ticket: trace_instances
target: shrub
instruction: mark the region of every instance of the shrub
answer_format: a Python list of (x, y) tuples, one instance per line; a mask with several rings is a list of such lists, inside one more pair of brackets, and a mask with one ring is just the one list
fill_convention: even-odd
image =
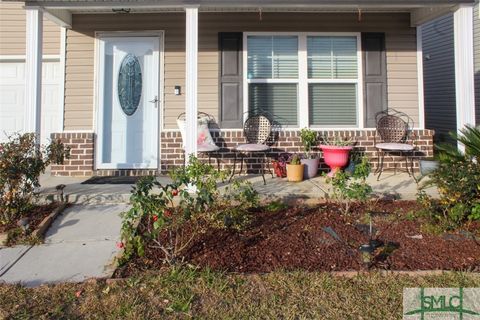
[(460, 131), (460, 135), (455, 134), (457, 133), (451, 132), (450, 134), (453, 139), (459, 142), (464, 145), (465, 149), (465, 153), (463, 153), (458, 149), (456, 145), (448, 144), (443, 144), (437, 145), (437, 149), (440, 153), (440, 157), (446, 160), (450, 160), (454, 159), (461, 160), (471, 160), (480, 159), (480, 126), (477, 127), (469, 126), (468, 125)]
[[(456, 140), (462, 142), (465, 146), (465, 153), (460, 152), (455, 146), (442, 145), (438, 146), (439, 154), (439, 164), (438, 168), (428, 175), (429, 181), (421, 188), (418, 196), (418, 200), (424, 207), (426, 213), (438, 224), (445, 229), (453, 229), (468, 221), (480, 220), (480, 127), (467, 127), (462, 130), (460, 136), (451, 134)], [(432, 185), (436, 186), (439, 193), (439, 199), (434, 199), (425, 193), (424, 188)]]
[(321, 138), (321, 143), (325, 145), (336, 146), (344, 147), (345, 146), (351, 146), (355, 144), (355, 142), (354, 137), (344, 137), (338, 134), (334, 134), (333, 136), (326, 135), (322, 135)]
[(299, 155), (295, 154), (293, 154), (290, 159), (289, 162), (289, 164), (294, 165), (300, 165), (301, 163)]
[(122, 233), (122, 238), (125, 248), (125, 260), (135, 254), (143, 257), (146, 245), (162, 251), (164, 255), (164, 262), (170, 265), (176, 264), (181, 261), (181, 254), (198, 234), (206, 232), (209, 227), (241, 229), (248, 224), (250, 217), (249, 210), (258, 205), (258, 195), (249, 182), (235, 181), (221, 192), (218, 188), (218, 182), (226, 182), (227, 172), (218, 172), (210, 165), (201, 163), (197, 158), (191, 157), (188, 166), (173, 170), (170, 174), (172, 184), (163, 185), (157, 181), (155, 177), (147, 177), (140, 179), (137, 185), (133, 187), (131, 198), (132, 208), (123, 214)]
[(366, 202), (369, 198), (373, 190), (366, 180), (371, 171), (371, 167), (367, 157), (363, 157), (359, 163), (355, 165), (353, 173), (346, 172), (341, 170), (337, 171), (333, 177), (327, 177), (326, 182), (332, 186), (333, 192), (332, 196), (341, 206), (343, 214), (348, 214), (352, 203), (355, 202)]
[(51, 163), (63, 163), (64, 159), (69, 157), (69, 149), (63, 145), (60, 141), (52, 141), (46, 146), (38, 146), (36, 143), (35, 135), (31, 133), (12, 135), (6, 143), (0, 143), (0, 224), (7, 224), (12, 223), (27, 211), (31, 204), (35, 188), (39, 186), (39, 177)]
[(300, 132), (300, 136), (302, 144), (305, 150), (305, 155), (307, 159), (313, 158), (311, 153), (314, 146), (317, 140), (317, 132), (307, 128), (303, 128)]

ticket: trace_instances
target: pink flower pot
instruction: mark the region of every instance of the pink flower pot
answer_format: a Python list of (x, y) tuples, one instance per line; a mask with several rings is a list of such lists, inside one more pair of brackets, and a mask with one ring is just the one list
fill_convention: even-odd
[(351, 146), (340, 146), (320, 145), (321, 150), (322, 148), (325, 163), (332, 169), (328, 174), (329, 177), (333, 177), (338, 170), (347, 165), (349, 158), (349, 153), (353, 147)]

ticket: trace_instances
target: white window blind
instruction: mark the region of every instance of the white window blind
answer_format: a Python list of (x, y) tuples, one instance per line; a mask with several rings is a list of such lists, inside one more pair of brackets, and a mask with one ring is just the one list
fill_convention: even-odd
[(249, 114), (257, 114), (265, 111), (275, 116), (275, 120), (279, 122), (283, 125), (298, 125), (298, 78), (299, 74), (298, 65), (298, 36), (250, 36), (247, 38), (248, 56), (248, 68), (247, 72), (249, 99)]
[(296, 36), (250, 36), (248, 39), (248, 79), (293, 79), (298, 78), (298, 40)]
[(283, 83), (272, 83), (268, 84), (260, 83), (251, 83), (249, 86), (249, 109), (251, 114), (257, 114), (265, 111), (275, 116), (275, 120), (285, 125), (293, 125), (297, 124), (297, 109), (298, 104), (297, 93), (297, 84)]
[(357, 37), (341, 37), (309, 36), (307, 38), (308, 72), (308, 77), (312, 79), (356, 79), (358, 70), (357, 59)]
[(309, 113), (309, 121), (310, 125), (323, 126), (355, 126), (357, 121), (356, 112), (357, 89), (355, 84), (337, 84), (316, 83), (312, 84), (309, 84), (309, 104), (310, 108)]
[(357, 126), (357, 98), (358, 68), (357, 45), (357, 37), (343, 36), (307, 36), (307, 64), (309, 84), (308, 85), (309, 124), (317, 126), (340, 127)]

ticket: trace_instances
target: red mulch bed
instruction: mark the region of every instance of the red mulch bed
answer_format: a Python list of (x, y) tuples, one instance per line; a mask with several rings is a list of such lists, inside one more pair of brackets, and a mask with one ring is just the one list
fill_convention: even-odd
[[(365, 263), (363, 254), (357, 248), (369, 242), (366, 208), (356, 205), (349, 216), (342, 215), (335, 204), (320, 205), (312, 208), (296, 207), (273, 212), (260, 211), (255, 213), (255, 218), (251, 225), (242, 231), (212, 229), (204, 234), (198, 236), (184, 255), (186, 261), (197, 266), (232, 272), (268, 272), (279, 269), (285, 270), (336, 271), (375, 269), (404, 270), (459, 270), (480, 271), (480, 224), (470, 226), (470, 230), (476, 231), (477, 239), (466, 233), (458, 232), (450, 234), (436, 235), (422, 232), (420, 221), (407, 219), (407, 213), (420, 209), (415, 201), (389, 201), (377, 203), (374, 209), (373, 225), (377, 232), (377, 239), (388, 245), (377, 249)], [(145, 257), (135, 258), (118, 270), (117, 276), (125, 276), (144, 269), (154, 269), (162, 267), (162, 253), (159, 249), (147, 248)], [(336, 234), (328, 233), (329, 228), (333, 229)], [(389, 255), (387, 248), (395, 248)], [(335, 234), (340, 238), (335, 240)]]
[[(34, 205), (22, 218), (29, 218), (29, 232), (31, 232), (37, 228), (44, 218), (51, 214), (54, 210), (60, 206), (60, 202), (53, 202), (49, 204), (39, 205)], [(9, 232), (14, 232), (17, 228), (19, 231), (15, 233), (15, 239), (8, 240), (10, 245), (16, 243), (26, 236), (21, 230), (17, 223), (18, 219), (8, 224), (4, 225), (0, 225), (0, 233)]]

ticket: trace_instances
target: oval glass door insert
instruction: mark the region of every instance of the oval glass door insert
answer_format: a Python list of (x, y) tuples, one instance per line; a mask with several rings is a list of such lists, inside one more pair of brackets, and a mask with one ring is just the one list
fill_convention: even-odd
[(119, 72), (118, 81), (118, 96), (121, 107), (125, 114), (129, 116), (133, 115), (137, 109), (140, 102), (142, 89), (142, 76), (140, 62), (136, 56), (132, 54), (127, 54), (122, 61)]

